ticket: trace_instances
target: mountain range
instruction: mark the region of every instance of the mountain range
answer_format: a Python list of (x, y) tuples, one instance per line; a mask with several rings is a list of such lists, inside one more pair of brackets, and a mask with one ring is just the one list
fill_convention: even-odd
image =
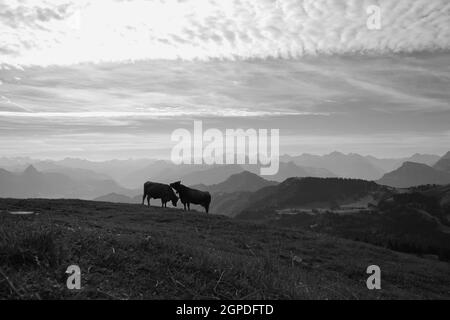
[[(41, 171), (57, 171), (66, 175), (70, 175), (70, 170), (77, 170), (80, 172), (89, 172), (95, 176), (101, 175), (108, 179), (112, 179), (120, 183), (120, 180), (127, 175), (156, 161), (151, 159), (136, 159), (118, 160), (116, 159), (104, 161), (94, 161), (76, 158), (67, 158), (60, 160), (43, 160), (25, 157), (16, 157), (10, 158), (4, 157), (0, 157), (0, 168), (13, 172), (23, 172), (28, 166), (32, 165), (37, 169)], [(63, 172), (59, 170), (67, 170)]]
[(432, 184), (441, 185), (450, 184), (450, 153), (446, 153), (434, 166), (408, 161), (403, 163), (401, 167), (391, 172), (385, 174), (382, 178), (377, 181), (377, 183), (388, 186), (400, 188), (405, 188), (422, 185)]
[(450, 152), (449, 152), (446, 154), (441, 158), (434, 164), (433, 168), (450, 173)]
[[(214, 193), (253, 192), (269, 183), (282, 182), (291, 177), (348, 177), (375, 181), (386, 186), (404, 188), (426, 184), (450, 184), (450, 152), (440, 158), (434, 155), (416, 154), (408, 158), (396, 159), (380, 159), (375, 157), (334, 152), (323, 156), (304, 154), (297, 156), (282, 156), (278, 173), (273, 176), (259, 176), (260, 165), (177, 165), (165, 160), (141, 159), (98, 161), (68, 158), (61, 160), (40, 160), (28, 158), (0, 158), (0, 179), (0, 197), (63, 197), (89, 199), (95, 199), (101, 196), (115, 194), (132, 198), (141, 193), (142, 184), (147, 180), (168, 183), (181, 180), (183, 184), (196, 186), (200, 189), (207, 189)], [(231, 182), (226, 180), (243, 172), (247, 173)], [(385, 171), (390, 168), (395, 168), (391, 171)], [(123, 198), (124, 201), (135, 201)], [(246, 180), (253, 181), (249, 184)]]
[(351, 178), (358, 178), (368, 180), (375, 180), (379, 178), (383, 175), (384, 171), (380, 168), (371, 163), (372, 162), (360, 155), (356, 154), (348, 154), (348, 155), (338, 152), (334, 152), (329, 154), (321, 156), (308, 154), (304, 154), (297, 156), (283, 156), (280, 161), (291, 161), (297, 165), (304, 166), (324, 168), (332, 172), (337, 176)]
[(142, 203), (142, 196), (140, 195), (134, 196), (136, 197), (126, 196), (121, 194), (115, 193), (111, 193), (106, 195), (95, 198), (94, 201), (103, 202), (117, 203), (138, 204)]
[[(143, 183), (148, 180), (169, 183), (180, 180), (186, 185), (194, 185), (198, 184), (211, 185), (225, 181), (230, 176), (244, 171), (248, 171), (259, 175), (260, 169), (260, 165), (240, 165), (236, 164), (230, 165), (227, 164), (223, 165), (176, 165), (169, 161), (160, 160), (152, 163), (122, 178), (119, 182), (125, 186), (130, 187), (134, 187)], [(299, 166), (292, 162), (280, 162), (278, 174), (268, 177), (272, 180), (280, 182), (289, 177), (296, 176), (304, 177), (308, 176), (319, 177), (337, 177), (334, 173), (326, 169), (315, 167), (305, 167)]]
[(401, 167), (404, 162), (413, 162), (418, 163), (425, 164), (429, 166), (433, 166), (441, 157), (437, 155), (427, 154), (421, 154), (417, 153), (409, 157), (397, 159), (384, 158), (380, 159), (372, 156), (365, 156), (366, 159), (372, 163), (372, 164), (386, 172), (392, 171)]
[(136, 194), (136, 191), (128, 189), (122, 187), (112, 180), (107, 180), (89, 179), (88, 177), (75, 179), (63, 174), (54, 172), (41, 172), (31, 165), (22, 172), (18, 173), (14, 173), (0, 168), (0, 197), (21, 198), (68, 198), (91, 199), (112, 192), (128, 195)]
[(441, 158), (437, 155), (423, 154), (416, 153), (410, 157), (393, 159), (385, 158), (377, 158), (373, 156), (364, 156), (354, 153), (346, 154), (337, 151), (321, 156), (308, 154), (304, 154), (297, 156), (290, 156), (286, 155), (282, 156), (281, 161), (292, 161), (296, 164), (302, 166), (308, 166), (324, 168), (334, 173), (340, 177), (352, 178), (370, 180), (378, 180), (383, 174), (396, 169), (404, 163), (408, 161), (426, 164), (431, 166)]
[(249, 191), (251, 192), (256, 191), (262, 188), (267, 186), (276, 185), (278, 182), (267, 180), (251, 172), (247, 171), (243, 171), (232, 175), (224, 181), (220, 183), (208, 186), (203, 184), (191, 186), (193, 188), (206, 191), (208, 191), (211, 193), (228, 193)]

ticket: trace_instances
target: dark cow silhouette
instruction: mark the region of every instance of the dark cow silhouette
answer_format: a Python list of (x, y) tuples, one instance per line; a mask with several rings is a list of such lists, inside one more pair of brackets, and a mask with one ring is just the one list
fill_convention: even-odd
[(188, 209), (190, 211), (190, 203), (200, 205), (204, 207), (207, 213), (209, 212), (209, 208), (211, 200), (211, 196), (209, 192), (205, 192), (187, 187), (181, 184), (181, 181), (173, 183), (169, 186), (176, 190), (180, 198), (180, 199), (184, 206), (184, 210)]
[(150, 206), (150, 199), (152, 198), (157, 199), (161, 199), (161, 207), (167, 207), (167, 202), (170, 200), (175, 208), (177, 205), (178, 198), (175, 194), (173, 190), (169, 185), (159, 183), (149, 182), (144, 183), (144, 191), (142, 203), (144, 205), (146, 197), (147, 198), (148, 206)]

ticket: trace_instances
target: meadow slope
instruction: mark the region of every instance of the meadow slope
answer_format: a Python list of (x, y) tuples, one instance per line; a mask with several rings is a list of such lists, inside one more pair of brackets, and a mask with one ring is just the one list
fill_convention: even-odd
[[(147, 208), (139, 205), (71, 200), (28, 200), (0, 199), (0, 298), (7, 299), (277, 299), (450, 299), (450, 267), (448, 263), (420, 258), (413, 255), (399, 253), (367, 244), (313, 232), (276, 227), (235, 220), (227, 217), (194, 212), (186, 213), (176, 209)], [(366, 287), (366, 267), (373, 264), (380, 265), (382, 272), (382, 290), (369, 291)], [(72, 264), (80, 265), (82, 275), (82, 290), (67, 290), (65, 269)], [(27, 216), (11, 215), (7, 211), (33, 211), (39, 214)]]

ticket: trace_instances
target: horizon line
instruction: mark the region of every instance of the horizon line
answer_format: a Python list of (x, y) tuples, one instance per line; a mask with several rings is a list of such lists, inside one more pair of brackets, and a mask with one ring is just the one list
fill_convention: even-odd
[[(94, 162), (123, 161), (166, 161), (171, 162), (170, 157), (130, 157), (124, 158), (120, 157), (116, 157), (100, 159), (92, 157), (76, 157), (72, 156), (60, 157), (40, 157), (21, 155), (17, 155), (7, 156), (1, 155), (0, 159), (6, 159), (10, 160), (19, 159), (26, 159), (43, 162), (48, 161), (80, 160), (85, 161)], [(334, 154), (339, 154), (347, 156), (355, 155), (363, 157), (373, 157), (380, 160), (388, 159), (391, 160), (398, 160), (412, 157), (417, 155), (422, 156), (435, 156), (442, 157), (446, 155), (449, 151), (442, 154), (438, 153), (424, 153), (418, 152), (411, 154), (396, 157), (376, 156), (372, 154), (362, 154), (355, 152), (351, 152), (347, 153), (335, 150), (336, 151), (321, 153), (311, 153), (307, 152), (301, 153), (280, 153), (280, 158), (280, 162), (287, 162), (281, 160), (281, 158), (288, 156), (291, 157), (295, 157), (307, 155), (310, 156), (320, 156), (318, 157), (328, 156)], [(226, 163), (222, 164), (226, 166)], [(213, 164), (216, 165), (221, 165), (219, 164)]]

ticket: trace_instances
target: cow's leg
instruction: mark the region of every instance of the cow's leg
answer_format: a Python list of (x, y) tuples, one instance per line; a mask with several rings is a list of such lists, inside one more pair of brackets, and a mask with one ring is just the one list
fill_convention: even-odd
[(186, 202), (183, 202), (184, 207), (184, 211), (186, 211)]
[(187, 203), (188, 211), (192, 210), (190, 208), (190, 203), (189, 202)]
[(144, 193), (142, 200), (142, 205), (145, 205), (146, 194)]
[(148, 207), (150, 207), (150, 196), (148, 196), (147, 199)]
[(207, 203), (204, 207), (206, 211), (207, 215), (209, 212), (209, 203)]
[(161, 199), (161, 206), (163, 209), (164, 205), (164, 201), (165, 200)]

